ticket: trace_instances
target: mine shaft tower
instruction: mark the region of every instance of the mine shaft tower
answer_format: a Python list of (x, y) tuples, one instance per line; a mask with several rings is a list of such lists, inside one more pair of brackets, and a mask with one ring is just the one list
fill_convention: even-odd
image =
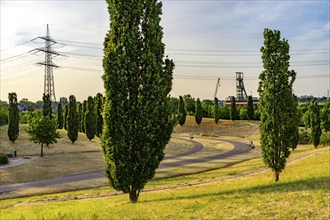
[(241, 100), (245, 100), (247, 99), (247, 95), (244, 84), (243, 79), (243, 72), (236, 72), (236, 99)]

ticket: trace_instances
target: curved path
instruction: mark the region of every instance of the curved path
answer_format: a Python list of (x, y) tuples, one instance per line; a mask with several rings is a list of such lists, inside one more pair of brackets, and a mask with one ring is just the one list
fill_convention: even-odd
[[(183, 166), (183, 165), (206, 162), (218, 159), (221, 159), (240, 154), (250, 151), (252, 149), (248, 145), (240, 142), (230, 140), (226, 140), (218, 138), (207, 138), (197, 137), (203, 139), (208, 139), (221, 141), (230, 143), (235, 146), (232, 150), (222, 153), (195, 159), (188, 159), (174, 162), (166, 163), (166, 159), (172, 159), (190, 155), (200, 151), (205, 147), (200, 143), (193, 140), (186, 140), (194, 143), (195, 147), (190, 150), (186, 152), (171, 156), (165, 158), (164, 163), (160, 163), (159, 169), (170, 167)], [(0, 194), (21, 189), (32, 187), (40, 187), (53, 185), (84, 180), (88, 180), (93, 179), (100, 178), (104, 177), (104, 170), (96, 170), (65, 176), (55, 178), (46, 180), (32, 182), (15, 184), (5, 185), (0, 186)]]

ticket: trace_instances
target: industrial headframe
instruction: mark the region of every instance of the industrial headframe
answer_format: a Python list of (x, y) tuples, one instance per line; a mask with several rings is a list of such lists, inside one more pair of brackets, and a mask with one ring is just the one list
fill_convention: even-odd
[(243, 79), (243, 72), (236, 72), (236, 99), (239, 100), (247, 100), (247, 95), (244, 84)]

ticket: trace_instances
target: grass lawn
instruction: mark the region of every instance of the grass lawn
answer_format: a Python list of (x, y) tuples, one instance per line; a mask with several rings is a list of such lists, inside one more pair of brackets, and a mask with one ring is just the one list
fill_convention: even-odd
[[(95, 189), (25, 198), (6, 200), (0, 201), (1, 213), (1, 219), (329, 219), (330, 190), (330, 153), (329, 149), (322, 151), (316, 150), (316, 154), (288, 163), (286, 169), (282, 172), (278, 183), (273, 182), (273, 173), (269, 170), (238, 178), (217, 179), (217, 177), (235, 175), (231, 172), (241, 172), (254, 170), (262, 164), (261, 158), (240, 163), (230, 167), (203, 173), (162, 180), (154, 180), (145, 188), (151, 192), (142, 192), (138, 204), (130, 204), (128, 195), (105, 196), (110, 190), (106, 187)], [(182, 185), (178, 188), (166, 187), (162, 190), (153, 190), (164, 184), (169, 186)], [(215, 180), (205, 184), (194, 185), (197, 180)], [(91, 198), (85, 195), (101, 195), (96, 198)]]

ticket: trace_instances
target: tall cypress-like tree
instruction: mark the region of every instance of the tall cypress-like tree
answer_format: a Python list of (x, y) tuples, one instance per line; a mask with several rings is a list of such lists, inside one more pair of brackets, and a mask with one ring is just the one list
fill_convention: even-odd
[(263, 64), (263, 70), (259, 77), (259, 86), (258, 91), (260, 96), (259, 107), (261, 117), (259, 127), (261, 135), (261, 146), (264, 163), (275, 172), (275, 181), (278, 181), (280, 173), (285, 167), (286, 161), (290, 154), (290, 149), (294, 150), (297, 146), (299, 137), (298, 133), (299, 115), (297, 105), (297, 99), (293, 92), (292, 86), (296, 78), (296, 72), (293, 70), (289, 70), (289, 44), (287, 40), (281, 39), (280, 32), (276, 30), (264, 29), (264, 44), (261, 48)]
[(67, 130), (67, 124), (68, 114), (69, 110), (68, 109), (68, 105), (66, 105), (64, 109), (64, 129)]
[(89, 95), (87, 102), (87, 110), (84, 116), (85, 126), (85, 132), (87, 137), (90, 141), (95, 137), (96, 131), (96, 117), (94, 105), (94, 101), (92, 97), (90, 96)]
[(17, 139), (19, 135), (19, 112), (18, 108), (17, 97), (16, 93), (9, 93), (8, 97), (9, 99), (8, 118), (8, 136), (10, 141), (14, 143)]
[(178, 112), (178, 116), (179, 120), (178, 120), (180, 125), (183, 126), (185, 124), (187, 112), (186, 114), (185, 105), (185, 104), (182, 96), (179, 96)]
[(48, 117), (52, 118), (52, 112), (51, 103), (50, 96), (49, 94), (45, 94), (44, 92), (43, 97), (43, 115), (46, 116), (50, 116)]
[(83, 116), (84, 118), (83, 113), (83, 103), (81, 103), (80, 105), (79, 103), (78, 110), (78, 115), (79, 121), (78, 119), (79, 127), (79, 132), (83, 132), (83, 123), (82, 125), (83, 121)]
[(61, 103), (58, 103), (57, 114), (58, 114), (57, 121), (57, 127), (58, 129), (62, 129), (63, 128), (63, 124), (64, 118), (62, 117), (64, 117), (63, 115), (63, 111)]
[(83, 133), (85, 133), (85, 118), (84, 116), (87, 110), (87, 100), (84, 100), (82, 104), (82, 119), (80, 123), (81, 123), (80, 125)]
[(199, 98), (198, 97), (195, 105), (195, 120), (198, 125), (200, 125), (201, 121), (202, 123), (203, 114), (201, 102)]
[(102, 114), (103, 108), (103, 95), (100, 93), (98, 93), (95, 98), (95, 105), (96, 123), (96, 136), (100, 137), (102, 133), (103, 125), (103, 118)]
[(234, 98), (233, 96), (231, 99), (231, 107), (230, 116), (231, 120), (238, 120), (239, 118), (239, 113), (237, 109), (235, 96)]
[(216, 124), (219, 122), (220, 116), (219, 108), (218, 103), (218, 99), (216, 96), (214, 99), (214, 119)]
[(249, 120), (254, 120), (254, 110), (252, 96), (248, 96), (247, 107), (247, 115)]
[(318, 102), (314, 102), (309, 106), (310, 118), (311, 137), (311, 140), (315, 148), (319, 145), (322, 132), (321, 128), (320, 111), (319, 107), (317, 103)]
[(76, 98), (72, 95), (70, 95), (69, 100), (67, 122), (67, 126), (68, 136), (72, 143), (74, 143), (78, 138), (78, 118), (76, 102)]
[(162, 4), (156, 0), (145, 0), (137, 1), (133, 0), (117, 1), (107, 0), (111, 23), (110, 30), (105, 39), (104, 46), (104, 56), (103, 63), (104, 73), (103, 77), (105, 89), (106, 99), (104, 106), (104, 128), (102, 136), (102, 147), (106, 162), (106, 174), (113, 188), (128, 193), (132, 203), (137, 202), (140, 192), (148, 181), (154, 177), (155, 171), (164, 157), (164, 149), (170, 138), (175, 122), (171, 115), (168, 95), (172, 87), (172, 74), (174, 67), (173, 61), (164, 57), (165, 46), (162, 42), (163, 32), (160, 24), (162, 9)]

